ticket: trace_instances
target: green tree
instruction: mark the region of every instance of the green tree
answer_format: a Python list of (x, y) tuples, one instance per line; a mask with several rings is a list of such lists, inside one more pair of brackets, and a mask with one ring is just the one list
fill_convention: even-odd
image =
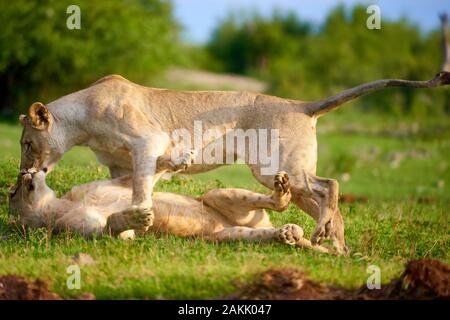
[(207, 47), (212, 56), (216, 57), (222, 64), (224, 70), (237, 73), (255, 73), (259, 75), (264, 75), (271, 61), (291, 50), (292, 45), (295, 45), (296, 40), (303, 37), (309, 33), (310, 25), (299, 20), (297, 16), (291, 13), (285, 14), (279, 11), (275, 11), (270, 19), (266, 19), (255, 13), (248, 15), (242, 13), (241, 15), (231, 14), (214, 30), (212, 38)]
[[(219, 24), (212, 36), (208, 46), (211, 55), (216, 58), (226, 71), (259, 76), (270, 83), (270, 93), (281, 96), (306, 100), (320, 99), (361, 83), (383, 78), (428, 79), (440, 70), (441, 53), (439, 32), (422, 33), (418, 27), (404, 18), (394, 22), (383, 18), (381, 30), (370, 30), (365, 26), (368, 15), (364, 6), (349, 8), (339, 5), (329, 13), (323, 24), (314, 28), (302, 21), (293, 14), (275, 14), (268, 18), (264, 18), (256, 14), (245, 16), (239, 20), (232, 14)], [(407, 88), (380, 92), (358, 100), (358, 104), (366, 108), (372, 107), (377, 110), (417, 113), (424, 116), (431, 107), (435, 113), (443, 110), (445, 89), (431, 90), (417, 90)], [(261, 68), (260, 60), (264, 60), (264, 68)]]
[(66, 19), (70, 16), (65, 11), (74, 1), (62, 0), (31, 1), (25, 0), (12, 1), (0, 0), (0, 18), (3, 23), (0, 31), (0, 107), (3, 112), (23, 110), (34, 101), (51, 99), (86, 85), (106, 74), (118, 73), (137, 81), (143, 81), (168, 64), (176, 60), (178, 56), (179, 28), (173, 17), (171, 3), (163, 0), (98, 1), (80, 0), (76, 2), (81, 10), (81, 30), (69, 30), (66, 26)]

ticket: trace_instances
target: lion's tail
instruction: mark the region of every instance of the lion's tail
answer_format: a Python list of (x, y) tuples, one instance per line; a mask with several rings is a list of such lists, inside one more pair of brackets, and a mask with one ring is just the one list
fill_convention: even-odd
[(347, 90), (323, 100), (311, 104), (308, 108), (308, 114), (316, 116), (319, 116), (332, 111), (343, 104), (359, 97), (384, 88), (393, 87), (403, 87), (426, 88), (436, 87), (450, 84), (450, 72), (439, 72), (435, 78), (427, 81), (417, 81), (394, 79), (388, 79), (378, 80), (360, 85), (356, 87)]

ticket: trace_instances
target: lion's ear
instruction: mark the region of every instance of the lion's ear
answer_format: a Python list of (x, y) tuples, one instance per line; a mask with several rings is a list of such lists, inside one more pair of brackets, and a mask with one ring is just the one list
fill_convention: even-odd
[(22, 114), (19, 116), (19, 121), (22, 126), (25, 127), (26, 123), (26, 115)]
[(40, 102), (34, 102), (30, 107), (28, 112), (33, 127), (39, 130), (43, 130), (48, 128), (51, 124), (52, 118), (51, 120), (51, 115), (48, 109), (45, 105)]

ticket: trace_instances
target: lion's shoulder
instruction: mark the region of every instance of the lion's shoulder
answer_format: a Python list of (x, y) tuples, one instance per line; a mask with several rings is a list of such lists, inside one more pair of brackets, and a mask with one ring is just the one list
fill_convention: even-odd
[(108, 75), (96, 81), (89, 86), (92, 86), (109, 81), (123, 81), (130, 82), (129, 80), (120, 75), (116, 74), (111, 74), (113, 75)]

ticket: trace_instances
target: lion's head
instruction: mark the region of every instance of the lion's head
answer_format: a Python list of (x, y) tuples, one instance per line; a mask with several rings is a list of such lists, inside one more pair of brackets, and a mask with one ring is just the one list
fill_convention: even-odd
[(37, 102), (32, 104), (28, 111), (28, 115), (20, 115), (19, 120), (23, 127), (22, 136), (20, 141), (21, 145), (21, 158), (20, 169), (24, 169), (26, 170), (32, 168), (46, 172), (51, 170), (54, 165), (62, 156), (62, 152), (57, 141), (57, 138), (54, 133), (53, 126), (54, 119), (47, 107), (43, 103)]
[(42, 171), (37, 171), (33, 168), (28, 170), (21, 170), (18, 177), (17, 182), (10, 190), (9, 195), (9, 205), (13, 213), (17, 213), (21, 215), (26, 214), (33, 211), (40, 198), (44, 195), (48, 188), (45, 182), (45, 173)]

